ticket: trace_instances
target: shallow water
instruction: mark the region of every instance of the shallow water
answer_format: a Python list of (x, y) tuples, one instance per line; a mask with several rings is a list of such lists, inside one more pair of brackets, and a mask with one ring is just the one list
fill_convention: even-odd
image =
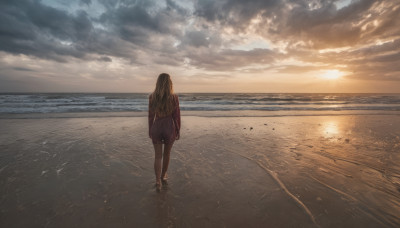
[(35, 119), (1, 119), (0, 152), (0, 227), (10, 227), (45, 226), (50, 227), (70, 227), (74, 225), (104, 227), (114, 226), (121, 227), (244, 227), (398, 227), (400, 223), (400, 149), (400, 116), (371, 116), (350, 115), (346, 116), (226, 117), (206, 117), (184, 116), (182, 122), (181, 140), (177, 141), (172, 150), (168, 184), (158, 193), (154, 187), (153, 160), (154, 156), (151, 143), (147, 136), (146, 117)]
[[(400, 94), (358, 94), (334, 93), (330, 94), (324, 93), (307, 93), (303, 94), (297, 93), (180, 93), (179, 95), (181, 109), (185, 111), (229, 111), (252, 110), (275, 111), (334, 111), (355, 110), (396, 111), (400, 111)], [(58, 113), (107, 112), (147, 111), (148, 105), (148, 94), (140, 93), (30, 93), (22, 94), (14, 93), (10, 94), (0, 93), (0, 114), (45, 113)]]

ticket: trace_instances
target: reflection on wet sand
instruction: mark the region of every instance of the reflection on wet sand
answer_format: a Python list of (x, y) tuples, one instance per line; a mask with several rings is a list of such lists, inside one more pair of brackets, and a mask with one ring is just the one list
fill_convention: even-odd
[(322, 135), (327, 138), (331, 137), (335, 137), (336, 136), (340, 133), (337, 124), (339, 124), (335, 121), (331, 121), (329, 120), (323, 123), (322, 124)]
[(341, 116), (225, 117), (227, 118), (183, 116), (182, 138), (175, 145), (171, 155), (168, 185), (164, 185), (160, 192), (155, 191), (153, 164), (154, 157), (151, 143), (144, 133), (147, 129), (145, 117), (99, 118), (1, 120), (0, 153), (0, 227), (25, 227), (30, 226), (69, 227), (74, 225), (104, 227), (298, 227), (398, 227), (400, 223), (400, 153), (400, 116), (350, 116)]
[[(176, 220), (177, 218), (175, 214), (175, 210), (174, 206), (173, 197), (170, 196), (171, 192), (168, 192), (168, 186), (163, 186), (161, 191), (157, 194), (153, 194), (156, 207), (156, 212), (155, 217), (156, 223), (158, 227), (175, 227), (176, 225)], [(152, 213), (151, 211), (148, 213)]]

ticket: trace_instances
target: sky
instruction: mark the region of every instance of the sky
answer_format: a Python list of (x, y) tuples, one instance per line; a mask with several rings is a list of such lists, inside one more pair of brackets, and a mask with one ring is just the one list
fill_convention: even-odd
[(171, 74), (175, 92), (223, 92), (302, 93), (307, 92), (346, 93), (400, 93), (400, 0), (394, 0), (40, 0), (0, 0), (0, 92), (150, 92), (154, 89), (157, 76), (163, 72)]

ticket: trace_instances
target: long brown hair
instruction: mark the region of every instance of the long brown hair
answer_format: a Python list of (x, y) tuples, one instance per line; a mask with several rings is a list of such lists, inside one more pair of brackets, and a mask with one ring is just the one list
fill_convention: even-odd
[(151, 95), (151, 101), (149, 105), (149, 109), (150, 108), (159, 116), (165, 116), (170, 114), (173, 112), (175, 103), (174, 100), (173, 85), (169, 74), (165, 73), (161, 73), (158, 77), (155, 90), (154, 91)]

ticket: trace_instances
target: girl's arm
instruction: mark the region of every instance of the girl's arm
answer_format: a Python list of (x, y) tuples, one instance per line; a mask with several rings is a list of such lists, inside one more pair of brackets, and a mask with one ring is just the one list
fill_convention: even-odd
[(174, 111), (172, 115), (176, 130), (176, 139), (178, 140), (180, 138), (180, 134), (181, 120), (180, 111), (179, 100), (177, 95), (175, 95), (175, 104), (176, 106)]
[(151, 129), (154, 122), (155, 114), (156, 113), (152, 110), (151, 105), (152, 99), (152, 95), (150, 95), (149, 98), (148, 115), (148, 122), (149, 130), (148, 134), (149, 132), (149, 136), (151, 139)]

